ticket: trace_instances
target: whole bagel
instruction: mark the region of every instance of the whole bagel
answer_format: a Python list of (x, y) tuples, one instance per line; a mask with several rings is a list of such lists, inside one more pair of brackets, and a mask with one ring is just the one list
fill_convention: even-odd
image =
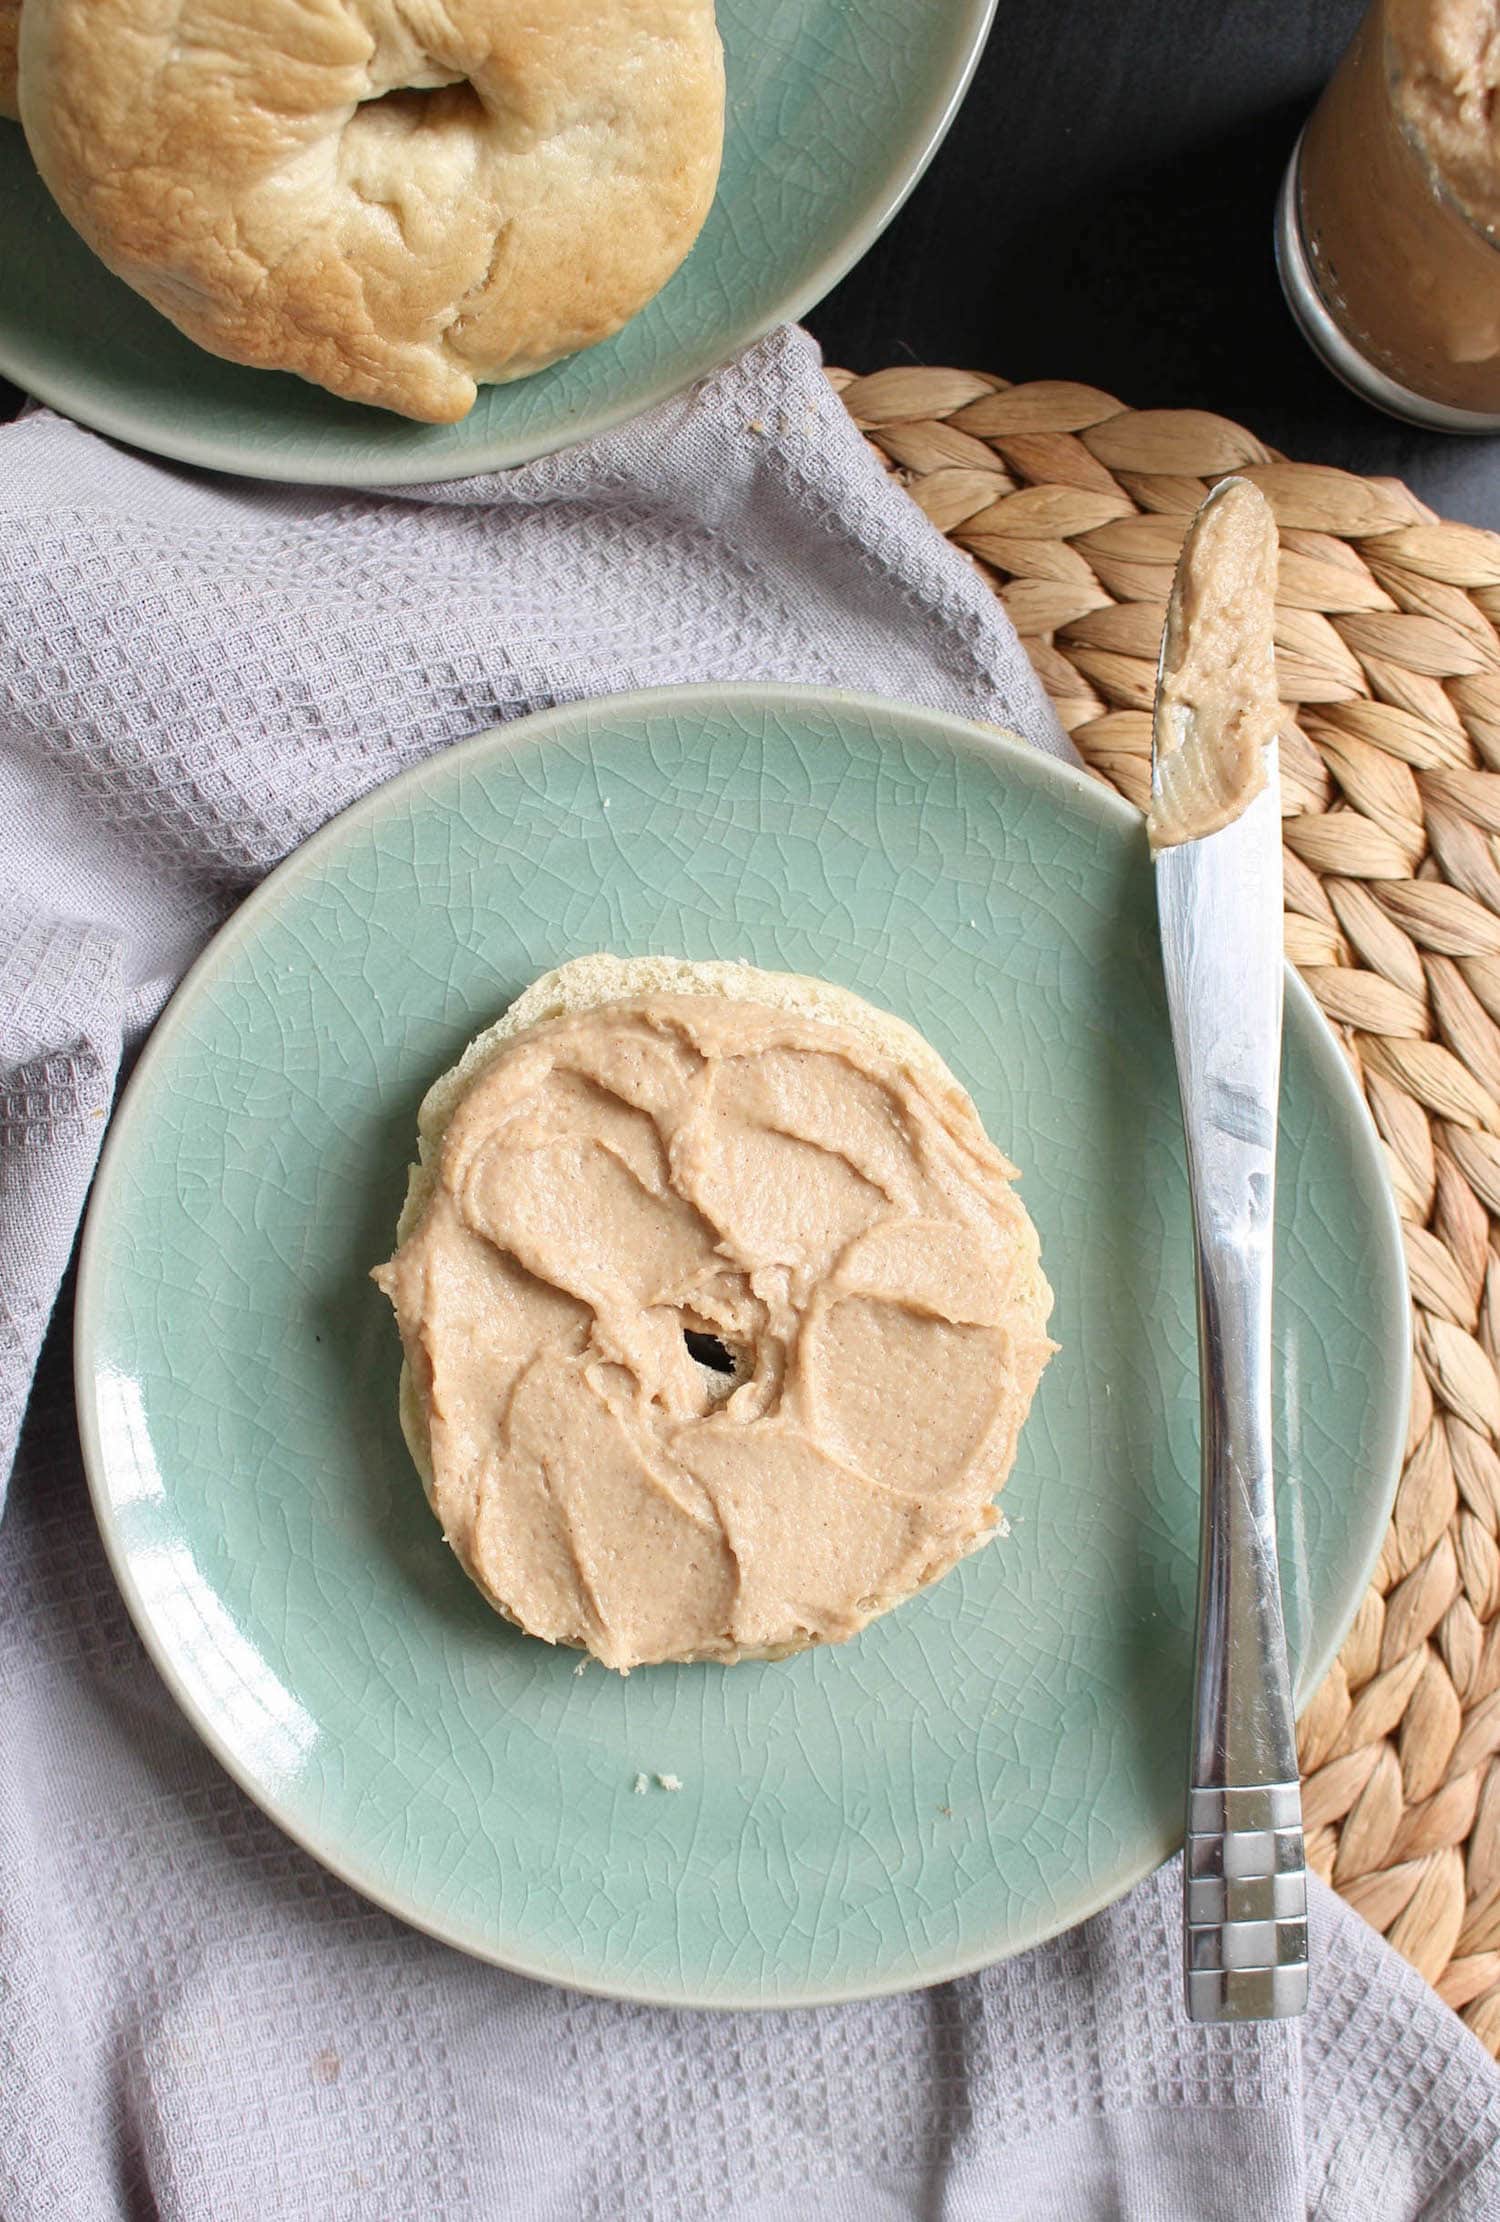
[(246, 364), (293, 371), (344, 396), (432, 422), (456, 421), (474, 404), (477, 383), (518, 378), (611, 335), (657, 292), (686, 254), (712, 202), (722, 141), (723, 73), (710, 0), (119, 0), (28, 0), (21, 28), (22, 119), (39, 171), (66, 216), (105, 263), (207, 350)]

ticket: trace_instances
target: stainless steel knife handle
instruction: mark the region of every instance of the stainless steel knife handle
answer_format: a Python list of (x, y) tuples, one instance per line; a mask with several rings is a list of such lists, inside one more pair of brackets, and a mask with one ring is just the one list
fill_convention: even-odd
[(1193, 2021), (1261, 2020), (1301, 2014), (1308, 1996), (1307, 1895), (1295, 1727), (1276, 1552), (1271, 1424), (1271, 1246), (1268, 1208), (1230, 1236), (1221, 1228), (1199, 1229), (1200, 1358), (1203, 1398), (1203, 1480), (1198, 1623), (1184, 1877), (1186, 2010)]

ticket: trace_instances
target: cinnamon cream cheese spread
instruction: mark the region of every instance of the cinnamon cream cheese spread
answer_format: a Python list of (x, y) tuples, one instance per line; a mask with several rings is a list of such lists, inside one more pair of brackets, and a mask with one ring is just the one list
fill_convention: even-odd
[(990, 1538), (1021, 1424), (1051, 1349), (1037, 1236), (968, 1097), (919, 1035), (841, 990), (733, 966), (589, 958), (548, 977), (430, 1093), (397, 1254), (374, 1275), (394, 1306), (408, 1363), (402, 1420), (448, 1542), (490, 1601), (536, 1636), (585, 1648), (621, 1672), (644, 1662), (771, 1655), (845, 1638)]
[(1500, 12), (1494, 0), (1387, 0), (1386, 17), (1390, 42), (1389, 71), (1398, 118), (1452, 196), (1474, 222), (1494, 234), (1500, 227)]
[(1225, 480), (1190, 524), (1168, 606), (1154, 724), (1152, 793), (1146, 826), (1153, 849), (1212, 834), (1235, 819), (1266, 783), (1266, 751), (1282, 717), (1273, 654), (1278, 541), (1274, 517), (1263, 495), (1247, 480)]

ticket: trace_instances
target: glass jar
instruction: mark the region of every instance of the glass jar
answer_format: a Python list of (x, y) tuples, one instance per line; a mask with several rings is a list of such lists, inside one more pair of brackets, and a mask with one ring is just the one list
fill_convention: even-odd
[(1304, 335), (1329, 368), (1365, 399), (1409, 421), (1452, 431), (1500, 431), (1500, 146), (1489, 139), (1483, 85), (1476, 83), (1488, 33), (1500, 58), (1500, 12), (1491, 0), (1375, 0), (1298, 143), (1283, 185), (1277, 224), (1277, 258), (1283, 289)]

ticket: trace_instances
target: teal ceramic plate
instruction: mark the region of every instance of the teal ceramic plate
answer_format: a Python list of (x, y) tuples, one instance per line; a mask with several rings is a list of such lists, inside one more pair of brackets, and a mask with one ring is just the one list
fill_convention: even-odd
[[(1019, 1949), (1095, 1910), (1163, 1859), (1179, 1839), (1196, 1527), (1195, 1340), (1188, 1208), (1146, 850), (1138, 819), (1087, 779), (972, 726), (828, 692), (684, 689), (561, 709), (454, 749), (369, 796), (293, 855), (222, 931), (158, 1025), (111, 1130), (81, 1257), (77, 1358), (82, 1431), (98, 1515), (129, 1606), (168, 1684), (218, 1757), (289, 1833), (367, 1894), (453, 1943), (531, 1974), (648, 2000), (722, 2005), (814, 2002), (927, 1983)], [(775, 1664), (640, 1669), (626, 1681), (522, 1635), (486, 1609), (441, 1541), (397, 1431), (397, 1335), (366, 1270), (388, 1251), (422, 1092), (465, 1043), (545, 967), (595, 948), (740, 958), (838, 980), (920, 1025), (971, 1089), (993, 1133), (1018, 1161), (1055, 1293), (1059, 1341), (1003, 1500), (1013, 1533), (846, 1645)], [(1321, 1676), (1362, 1593), (1387, 1519), (1405, 1406), (1407, 1319), (1397, 1231), (1371, 1128), (1339, 1052), (1302, 989), (1289, 987), (1279, 1225), (1278, 1405), (1285, 1567), (1304, 1693)]]
[(158, 454), (247, 476), (347, 485), (404, 484), (455, 478), (522, 461), (578, 441), (632, 416), (716, 367), (777, 324), (803, 315), (852, 266), (894, 215), (943, 138), (980, 54), (996, 0), (717, 0), (729, 81), (724, 160), (716, 203), (692, 255), (661, 294), (612, 341), (519, 384), (488, 388), (462, 424), (434, 428), (338, 399), (293, 377), (230, 365), (200, 350), (99, 264), (64, 221), (32, 168), (20, 127), (0, 121), (0, 373), (83, 423)]

